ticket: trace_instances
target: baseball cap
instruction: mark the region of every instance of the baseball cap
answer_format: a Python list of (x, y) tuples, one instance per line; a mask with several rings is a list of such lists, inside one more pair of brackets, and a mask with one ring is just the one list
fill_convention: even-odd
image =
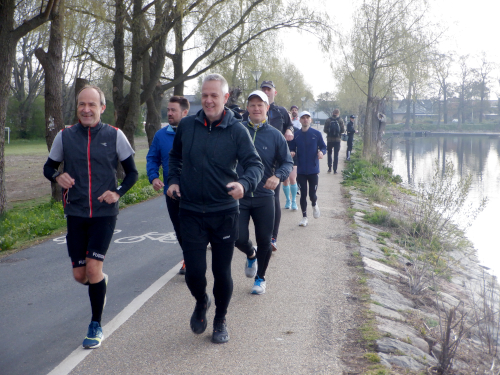
[(295, 105), (292, 105), (290, 109), (291, 110), (295, 108), (297, 109), (299, 108)]
[(350, 118), (354, 119), (357, 117), (355, 115), (351, 115)]
[(301, 118), (303, 116), (308, 115), (308, 116), (312, 117), (310, 113), (307, 111), (303, 111), (299, 114), (299, 118)]
[(275, 86), (273, 82), (274, 81), (268, 80), (270, 81), (264, 81), (262, 82), (260, 87), (262, 88), (265, 87), (271, 88), (275, 88)]
[(248, 97), (248, 99), (249, 101), (252, 96), (257, 96), (263, 101), (269, 105), (269, 101), (268, 97), (264, 92), (259, 90), (254, 90)]

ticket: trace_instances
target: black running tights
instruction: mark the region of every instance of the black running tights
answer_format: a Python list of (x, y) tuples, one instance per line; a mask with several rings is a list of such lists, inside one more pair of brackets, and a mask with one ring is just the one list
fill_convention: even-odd
[(303, 217), (307, 217), (307, 201), (308, 183), (309, 185), (309, 196), (313, 207), (316, 205), (317, 197), (316, 193), (318, 187), (319, 175), (317, 174), (303, 175), (305, 174), (297, 174), (297, 183), (299, 187), (300, 191), (300, 204), (303, 216)]

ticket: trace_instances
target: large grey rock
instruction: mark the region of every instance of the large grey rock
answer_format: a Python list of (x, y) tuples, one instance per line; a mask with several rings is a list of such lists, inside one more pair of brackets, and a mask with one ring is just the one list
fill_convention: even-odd
[(405, 343), (395, 339), (385, 337), (376, 341), (377, 351), (384, 353), (391, 354), (398, 354), (403, 353), (416, 359), (422, 363), (426, 363), (435, 364), (437, 363), (436, 359), (431, 356), (418, 348), (410, 344)]
[(399, 320), (404, 321), (404, 317), (400, 314), (397, 312), (381, 306), (372, 303), (371, 305), (370, 303), (370, 310), (379, 315), (382, 316), (390, 318)]
[[(417, 372), (424, 370), (427, 367), (420, 363), (416, 360), (408, 356), (395, 356), (382, 353), (378, 353), (381, 358), (381, 364), (392, 369), (392, 365), (402, 368)], [(386, 365), (388, 362), (389, 366)]]
[(354, 231), (358, 236), (359, 238), (363, 238), (373, 242), (376, 241), (377, 237), (365, 231), (365, 230), (358, 229)]
[(357, 212), (354, 217), (354, 220), (357, 225), (363, 228), (372, 232), (377, 233), (382, 232), (382, 230), (371, 225), (367, 223), (361, 218), (362, 216), (356, 214), (360, 214), (364, 216), (366, 215), (360, 212)]
[(372, 290), (371, 298), (375, 301), (381, 304), (382, 306), (392, 310), (397, 311), (413, 310), (414, 303), (399, 293), (396, 286), (387, 283), (382, 280), (376, 278), (368, 279), (368, 285)]
[[(362, 259), (365, 265), (365, 271), (376, 274), (377, 275), (384, 276), (384, 274), (395, 276), (399, 278), (406, 278), (405, 276), (401, 274), (395, 269), (386, 265), (371, 259), (364, 257)], [(378, 272), (373, 272), (373, 271), (377, 271)]]
[(427, 342), (423, 339), (418, 336), (418, 332), (411, 326), (400, 323), (379, 317), (377, 316), (376, 318), (378, 330), (389, 334), (394, 338), (401, 339), (399, 340), (407, 341), (424, 352), (425, 353), (429, 353), (429, 346)]
[(365, 237), (358, 237), (358, 240), (361, 246), (374, 251), (381, 251), (380, 249), (380, 245), (379, 245), (372, 240), (368, 239)]
[(382, 251), (378, 250), (375, 251), (364, 247), (360, 247), (359, 250), (361, 256), (376, 260), (377, 259), (386, 259), (386, 257)]

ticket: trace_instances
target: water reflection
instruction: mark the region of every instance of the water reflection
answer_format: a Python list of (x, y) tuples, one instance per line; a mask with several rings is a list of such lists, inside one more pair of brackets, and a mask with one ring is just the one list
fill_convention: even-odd
[(498, 228), (498, 215), (500, 211), (500, 136), (438, 136), (416, 137), (395, 137), (388, 135), (386, 139), (386, 158), (393, 168), (395, 173), (400, 175), (406, 183), (412, 184), (420, 182), (429, 182), (432, 178), (436, 159), (443, 170), (446, 160), (452, 161), (455, 166), (457, 178), (465, 175), (469, 172), (473, 174), (473, 185), (467, 204), (472, 203), (477, 206), (484, 197), (488, 198), (487, 206), (468, 230), (467, 235), (478, 250), (478, 256), (483, 264), (493, 269), (496, 275), (500, 277), (500, 242), (495, 235)]

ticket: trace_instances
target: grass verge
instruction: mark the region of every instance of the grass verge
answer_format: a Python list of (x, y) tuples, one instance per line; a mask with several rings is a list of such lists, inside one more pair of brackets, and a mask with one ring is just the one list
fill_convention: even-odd
[[(15, 208), (10, 210), (0, 217), (0, 252), (7, 250), (15, 249), (31, 241), (36, 240), (64, 229), (66, 225), (62, 203), (51, 200), (47, 202), (42, 200), (43, 202), (20, 205)], [(121, 208), (144, 201), (162, 194), (162, 191), (155, 192), (144, 173), (132, 188), (120, 199), (119, 207)]]

